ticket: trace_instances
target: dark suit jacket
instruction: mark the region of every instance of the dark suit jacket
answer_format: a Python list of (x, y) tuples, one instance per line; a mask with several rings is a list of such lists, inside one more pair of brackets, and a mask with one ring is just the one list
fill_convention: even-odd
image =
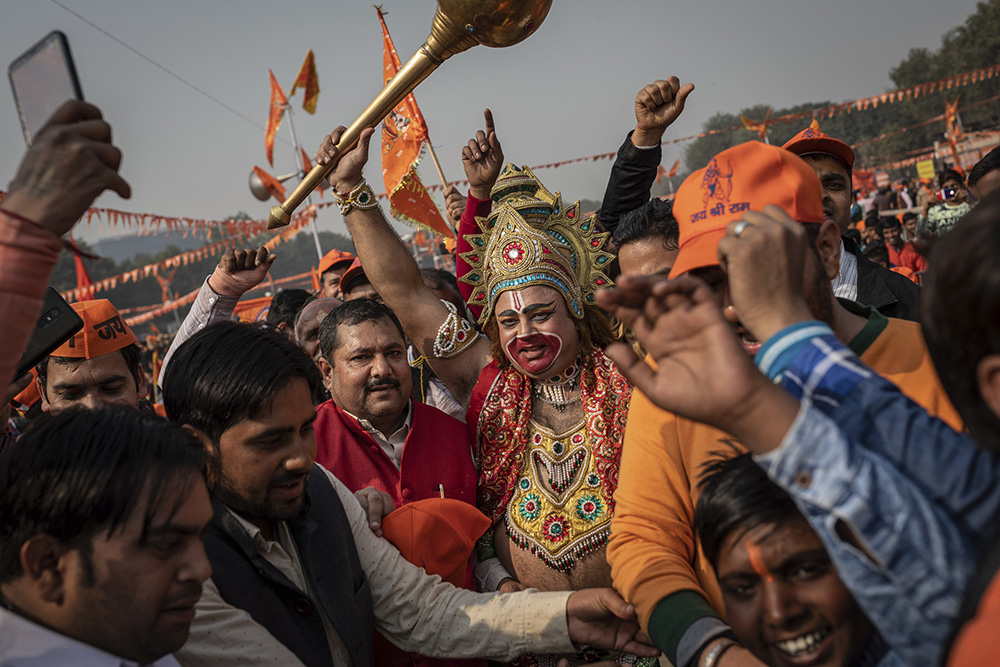
[(373, 604), (367, 577), (360, 564), (348, 519), (336, 491), (323, 471), (314, 466), (308, 480), (306, 502), (299, 516), (288, 523), (306, 575), (316, 596), (303, 592), (258, 553), (249, 535), (220, 501), (215, 501), (215, 517), (205, 538), (205, 548), (212, 566), (212, 579), (226, 603), (246, 611), (308, 666), (333, 667), (329, 646), (320, 614), (325, 613), (351, 655), (353, 664), (360, 667), (373, 664), (372, 652), (374, 627)]

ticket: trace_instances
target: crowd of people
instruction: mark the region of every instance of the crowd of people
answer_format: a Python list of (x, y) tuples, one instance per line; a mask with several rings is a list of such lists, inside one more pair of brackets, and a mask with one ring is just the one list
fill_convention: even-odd
[(84, 326), (23, 378), (14, 378), (65, 235), (105, 189), (129, 197), (109, 123), (89, 103), (66, 102), (39, 133), (0, 205), (0, 310), (6, 315), (0, 373), (8, 413), (0, 457), (0, 665), (518, 665), (673, 665), (677, 667), (983, 665), (1000, 655), (993, 624), (1000, 614), (1000, 288), (1000, 151), (992, 151), (968, 174), (946, 168), (934, 193), (903, 180), (870, 196), (853, 188), (854, 151), (814, 122), (781, 147), (751, 141), (722, 151), (665, 199), (650, 197), (666, 132), (695, 88), (672, 77), (643, 86), (635, 100), (635, 126), (618, 150), (600, 211), (593, 215), (548, 189), (529, 168), (506, 162), (492, 112), (461, 152), (469, 191), (446, 190), (446, 211), (456, 225), (455, 272), (421, 268), (387, 220), (365, 178), (372, 128), (344, 155), (336, 153), (343, 126), (322, 140), (314, 161), (333, 165), (328, 180), (357, 252), (332, 250), (319, 262), (317, 290), (280, 290), (261, 324), (235, 321), (236, 304), (281, 260), (264, 247), (227, 250), (172, 338), (148, 340), (146, 355), (122, 314), (103, 298), (72, 304)]

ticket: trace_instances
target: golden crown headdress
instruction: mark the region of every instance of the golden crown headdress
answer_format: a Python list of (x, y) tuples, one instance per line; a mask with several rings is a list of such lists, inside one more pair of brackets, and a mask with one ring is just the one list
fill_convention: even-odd
[(489, 217), (476, 219), (482, 233), (465, 236), (473, 249), (461, 255), (471, 268), (461, 279), (474, 287), (468, 304), (484, 307), (478, 321), (484, 325), (492, 314), (498, 297), (504, 291), (536, 285), (545, 285), (561, 291), (573, 316), (582, 320), (585, 307), (595, 303), (594, 291), (613, 283), (603, 271), (614, 257), (604, 249), (609, 234), (597, 231), (596, 216), (581, 217), (579, 202), (564, 208), (560, 193), (553, 194), (541, 184), (530, 169), (507, 163), (490, 193), (494, 203)]

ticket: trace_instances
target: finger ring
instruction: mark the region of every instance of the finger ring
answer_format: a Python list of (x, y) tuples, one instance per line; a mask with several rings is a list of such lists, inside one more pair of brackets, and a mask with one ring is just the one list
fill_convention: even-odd
[(733, 230), (733, 234), (735, 238), (740, 239), (742, 234), (749, 225), (749, 223), (745, 221), (739, 221), (735, 226)]

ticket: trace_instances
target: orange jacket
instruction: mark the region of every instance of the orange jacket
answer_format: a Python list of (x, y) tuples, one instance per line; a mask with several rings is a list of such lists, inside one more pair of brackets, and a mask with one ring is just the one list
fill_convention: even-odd
[[(647, 397), (635, 390), (631, 402), (626, 429), (611, 537), (607, 552), (616, 589), (636, 608), (642, 625), (660, 647), (674, 648), (688, 626), (701, 617), (716, 615), (724, 618), (724, 608), (717, 580), (692, 529), (694, 509), (699, 495), (697, 486), (702, 465), (717, 452), (739, 453), (746, 449), (731, 436), (715, 428), (675, 416), (654, 406)], [(868, 323), (849, 344), (867, 365), (900, 387), (906, 395), (955, 428), (961, 429), (961, 420), (940, 385), (917, 323), (889, 318), (864, 307), (845, 303), (850, 309), (869, 316)], [(691, 591), (706, 600), (710, 609), (690, 594), (674, 598), (674, 609), (666, 598), (681, 591)]]

